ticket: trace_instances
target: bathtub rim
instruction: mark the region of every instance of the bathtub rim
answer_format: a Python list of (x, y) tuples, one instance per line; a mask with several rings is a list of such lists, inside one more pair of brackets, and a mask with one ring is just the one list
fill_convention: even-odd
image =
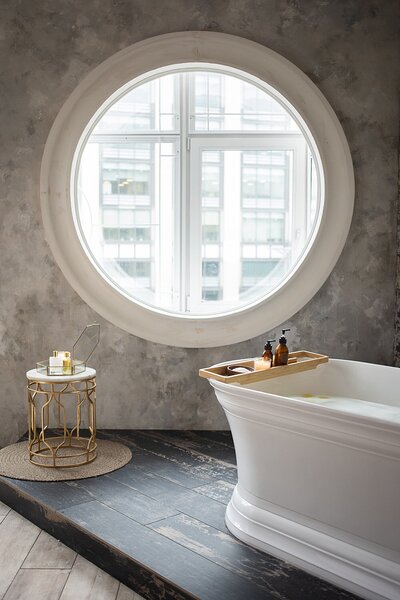
[[(387, 429), (390, 433), (400, 432), (400, 423), (391, 422), (386, 419), (381, 419), (375, 416), (361, 415), (320, 404), (312, 403), (299, 399), (259, 390), (254, 390), (247, 386), (250, 384), (230, 384), (218, 381), (210, 378), (209, 382), (214, 389), (222, 392), (236, 398), (243, 398), (242, 390), (246, 390), (246, 395), (256, 402), (257, 409), (247, 405), (243, 407), (251, 411), (258, 410), (266, 413), (268, 408), (285, 409), (302, 414), (313, 413), (315, 416), (324, 417), (330, 420), (335, 420), (350, 423), (361, 424), (383, 430)], [(399, 370), (399, 380), (400, 378), (400, 369), (390, 366), (351, 360), (330, 358), (328, 363), (315, 367), (318, 369), (328, 368), (330, 363), (336, 364), (345, 363), (347, 364), (364, 365), (370, 368), (378, 368), (384, 370)], [(217, 364), (220, 366), (231, 364), (232, 361), (227, 361)], [(288, 373), (287, 377), (299, 375), (297, 373)], [(398, 407), (400, 410), (400, 402)]]

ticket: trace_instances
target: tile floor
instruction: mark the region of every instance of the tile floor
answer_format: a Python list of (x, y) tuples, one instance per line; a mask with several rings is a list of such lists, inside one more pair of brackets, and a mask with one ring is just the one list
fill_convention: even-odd
[(140, 596), (69, 548), (15, 512), (6, 505), (0, 502), (0, 599), (5, 600), (143, 600)]

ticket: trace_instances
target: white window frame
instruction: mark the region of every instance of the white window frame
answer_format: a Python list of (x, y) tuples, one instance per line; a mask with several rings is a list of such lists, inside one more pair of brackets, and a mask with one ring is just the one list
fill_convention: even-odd
[[(54, 123), (46, 144), (41, 171), (41, 198), (43, 219), (47, 240), (60, 267), (71, 285), (84, 300), (105, 318), (133, 334), (155, 342), (187, 347), (205, 347), (225, 345), (254, 337), (276, 326), (294, 314), (316, 293), (329, 275), (343, 248), (351, 222), (354, 198), (354, 177), (350, 153), (342, 128), (331, 107), (315, 85), (294, 65), (264, 46), (233, 36), (212, 32), (180, 32), (149, 39), (124, 49), (97, 67), (81, 82), (62, 108)], [(274, 97), (285, 105), (288, 100), (309, 141), (322, 176), (322, 196), (324, 200), (315, 230), (297, 268), (272, 295), (242, 309), (220, 316), (172, 315), (134, 301), (110, 283), (91, 259), (83, 244), (74, 210), (74, 175), (81, 151), (100, 112), (109, 106), (110, 98), (119, 97), (124, 86), (128, 89), (134, 80), (138, 83), (152, 72), (161, 72), (165, 66), (176, 65), (199, 66), (199, 62), (205, 65), (223, 65), (223, 70), (244, 72), (245, 78), (269, 90)], [(183, 214), (180, 245), (185, 245), (185, 225), (188, 215)], [(188, 181), (183, 184), (188, 191)]]
[[(203, 150), (292, 150), (294, 159), (290, 184), (290, 197), (296, 189), (296, 202), (292, 204), (292, 218), (287, 225), (290, 231), (294, 231), (294, 222), (300, 232), (307, 232), (307, 196), (306, 175), (308, 166), (306, 161), (307, 145), (303, 132), (294, 130), (268, 132), (256, 130), (196, 130), (192, 125), (195, 114), (195, 93), (189, 82), (195, 81), (190, 76), (196, 73), (226, 75), (235, 86), (238, 93), (231, 103), (231, 109), (239, 111), (241, 106), (240, 83), (245, 78), (233, 77), (231, 72), (212, 66), (206, 69), (198, 67), (180, 69), (174, 68), (169, 73), (176, 75), (176, 109), (178, 126), (170, 132), (150, 131), (99, 133), (93, 132), (87, 143), (129, 145), (130, 140), (148, 142), (173, 144), (179, 151), (175, 185), (176, 207), (171, 230), (163, 224), (169, 218), (164, 219), (161, 212), (159, 216), (160, 231), (154, 242), (154, 254), (159, 257), (154, 262), (154, 269), (158, 275), (152, 274), (152, 283), (158, 282), (160, 274), (165, 273), (167, 283), (173, 291), (173, 302), (166, 310), (179, 314), (186, 313), (192, 315), (220, 315), (242, 308), (246, 303), (239, 300), (241, 256), (237, 254), (240, 248), (238, 239), (224, 237), (224, 247), (231, 242), (232, 249), (226, 251), (221, 264), (225, 275), (222, 287), (223, 295), (235, 295), (237, 300), (202, 301), (202, 294), (201, 187), (201, 154)], [(93, 261), (98, 262), (106, 277), (134, 300), (156, 306), (162, 310), (164, 306), (161, 297), (166, 285), (161, 285), (157, 294), (157, 287), (153, 299), (150, 291), (143, 290), (135, 297), (135, 293), (113, 276), (101, 265), (102, 259), (93, 252), (91, 243), (87, 241)], [(291, 248), (302, 251), (307, 241), (305, 237), (290, 233), (287, 237), (292, 241)], [(171, 247), (171, 242), (163, 242), (163, 232), (174, 239), (173, 271), (167, 250)], [(159, 191), (158, 164), (156, 159), (152, 173), (154, 188)], [(153, 75), (139, 85), (145, 85), (151, 82), (160, 82), (160, 76)], [(159, 200), (159, 193), (155, 193), (155, 213), (163, 209)], [(235, 213), (238, 220), (236, 230), (240, 231), (240, 206)], [(232, 184), (231, 179), (225, 168), (226, 185)], [(257, 297), (266, 296), (259, 284)], [(187, 241), (184, 246), (179, 244), (180, 236)], [(225, 222), (224, 231), (229, 231), (229, 223)], [(234, 187), (228, 197), (234, 197)], [(120, 248), (121, 244), (119, 240), (114, 243)], [(77, 220), (81, 218), (77, 207)], [(230, 211), (230, 219), (235, 211)], [(228, 215), (224, 209), (225, 220)], [(188, 215), (182, 220), (182, 214)]]
[[(292, 186), (296, 188), (296, 198), (298, 202), (292, 204), (298, 213), (303, 210), (303, 230), (306, 231), (307, 209), (306, 145), (303, 134), (289, 133), (253, 134), (245, 132), (240, 137), (236, 134), (189, 134), (190, 143), (188, 146), (190, 154), (189, 164), (190, 180), (189, 202), (190, 210), (189, 228), (190, 250), (190, 274), (189, 287), (186, 291), (190, 312), (205, 314), (206, 310), (211, 315), (220, 310), (220, 301), (201, 301), (202, 275), (202, 246), (200, 222), (202, 209), (201, 202), (201, 153), (206, 150), (286, 150), (293, 151), (294, 158)], [(225, 301), (224, 306), (225, 311), (237, 309), (234, 303), (230, 306)], [(300, 224), (299, 216), (292, 215), (292, 221)], [(240, 266), (240, 257), (236, 262), (236, 266)], [(303, 240), (303, 248), (307, 240)], [(236, 229), (240, 231), (239, 223)], [(238, 217), (241, 211), (237, 211)], [(293, 238), (293, 242), (297, 241)]]

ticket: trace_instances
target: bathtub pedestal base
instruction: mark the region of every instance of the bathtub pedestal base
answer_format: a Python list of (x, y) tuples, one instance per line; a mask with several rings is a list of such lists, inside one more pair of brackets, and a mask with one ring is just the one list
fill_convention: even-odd
[(226, 524), (231, 533), (240, 540), (277, 557), (286, 560), (312, 574), (322, 578), (369, 600), (398, 600), (400, 596), (400, 571), (397, 553), (393, 553), (393, 557), (389, 556), (386, 548), (382, 554), (377, 554), (377, 546), (363, 542), (360, 548), (360, 540), (347, 534), (343, 540), (343, 532), (330, 527), (328, 532), (321, 523), (303, 518), (300, 514), (277, 508), (276, 513), (259, 506), (264, 502), (242, 490), (238, 484), (227, 508), (226, 517)]

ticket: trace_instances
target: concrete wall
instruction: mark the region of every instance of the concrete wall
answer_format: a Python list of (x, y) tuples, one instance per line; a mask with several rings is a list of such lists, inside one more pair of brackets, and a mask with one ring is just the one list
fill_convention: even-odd
[(393, 364), (395, 299), (398, 108), (396, 93), (398, 78), (398, 1), (348, 0), (169, 0), (0, 0), (0, 410), (0, 445), (16, 440), (26, 429), (25, 371), (54, 347), (69, 346), (84, 325), (98, 319), (102, 326), (102, 343), (92, 362), (98, 370), (98, 426), (142, 428), (226, 428), (226, 421), (207, 383), (196, 376), (198, 368), (220, 360), (258, 354), (267, 334), (260, 323), (260, 337), (233, 346), (209, 350), (181, 349), (154, 344), (132, 336), (99, 318), (68, 285), (53, 258), (44, 237), (39, 203), (39, 174), (43, 147), (55, 116), (70, 93), (89, 71), (110, 55), (132, 43), (154, 35), (183, 30), (214, 30), (241, 36), (268, 46), (301, 68), (323, 92), (338, 115), (348, 139), (354, 162), (356, 183), (356, 197), (354, 218), (347, 244), (329, 280), (307, 306), (287, 322), (292, 348), (308, 348), (338, 357)]

